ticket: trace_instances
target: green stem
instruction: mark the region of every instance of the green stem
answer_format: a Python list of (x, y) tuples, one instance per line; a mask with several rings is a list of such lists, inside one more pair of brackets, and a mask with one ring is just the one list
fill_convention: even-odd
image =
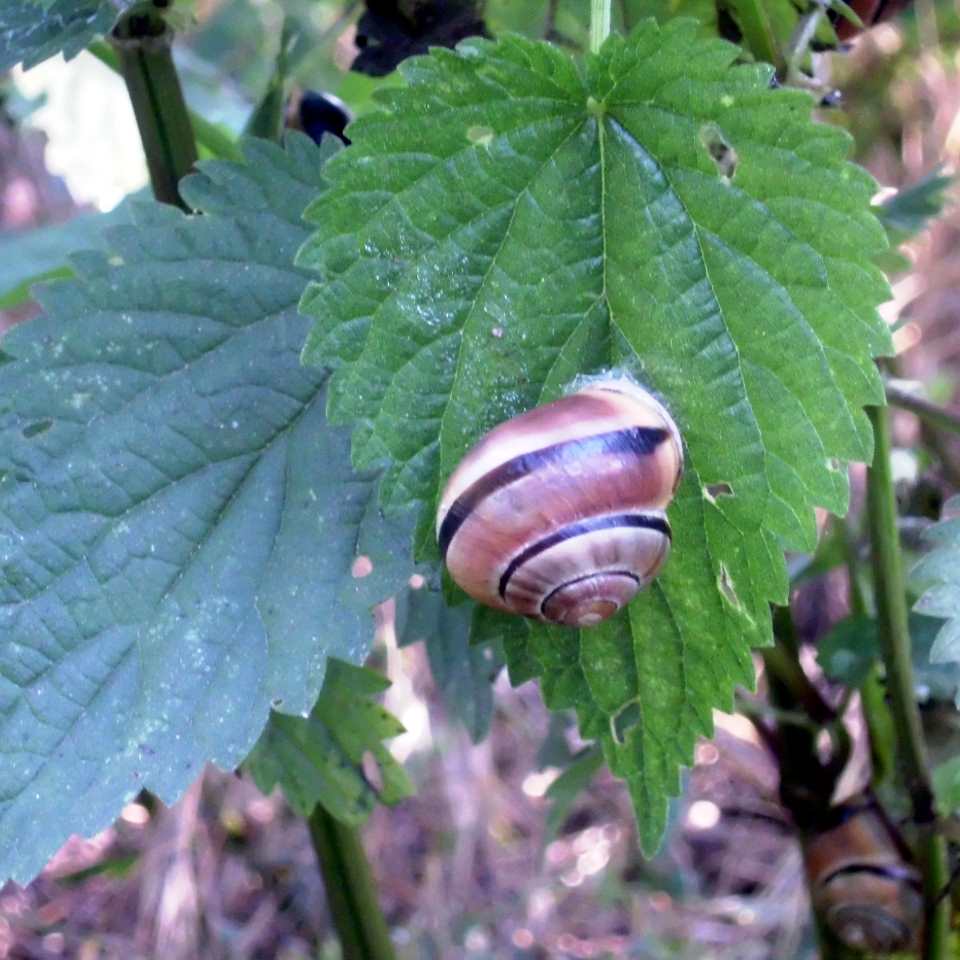
[(375, 885), (358, 830), (335, 819), (321, 805), (317, 805), (309, 820), (310, 835), (323, 876), (327, 899), (340, 941), (342, 957), (346, 960), (396, 960), (386, 921), (378, 904)]
[(888, 407), (869, 407), (868, 412), (873, 426), (875, 445), (874, 461), (868, 472), (867, 507), (871, 539), (875, 597), (881, 652), (884, 662), (892, 712), (906, 785), (911, 799), (913, 817), (918, 833), (918, 860), (924, 876), (924, 896), (927, 912), (922, 957), (926, 960), (944, 960), (948, 957), (949, 905), (942, 901), (937, 905), (937, 897), (947, 880), (946, 850), (943, 840), (936, 832), (934, 801), (926, 751), (915, 695), (906, 599), (891, 462), (890, 416)]
[(196, 143), (172, 55), (172, 33), (159, 11), (144, 12), (139, 10), (123, 17), (114, 29), (111, 40), (119, 56), (120, 67), (133, 108), (145, 153), (153, 191), (158, 201), (188, 208), (179, 194), (178, 186), (181, 179), (193, 169), (197, 159)]
[[(196, 113), (188, 110), (190, 121), (198, 144), (218, 158), (237, 160), (242, 158), (236, 141), (219, 127)], [(87, 48), (90, 53), (115, 72), (121, 73), (120, 59), (115, 50), (105, 41), (95, 41)]]
[(802, 85), (802, 79), (800, 75), (800, 66), (809, 49), (821, 19), (823, 11), (821, 7), (817, 6), (799, 20), (788, 43), (785, 57), (786, 73), (784, 78), (789, 83), (796, 85)]
[[(859, 688), (862, 710), (868, 733), (871, 759), (871, 782), (875, 787), (885, 781), (893, 773), (893, 751), (896, 735), (891, 714), (885, 699), (886, 692), (880, 673), (879, 665), (874, 665)], [(868, 617), (868, 608), (859, 577), (859, 561), (855, 539), (849, 526), (844, 520), (837, 518), (836, 522), (843, 544), (849, 584), (849, 600), (851, 614), (856, 617)]]
[(590, 47), (592, 53), (597, 54), (611, 31), (611, 16), (612, 0), (591, 0)]
[(917, 396), (892, 384), (887, 383), (886, 394), (888, 402), (893, 405), (913, 413), (922, 421), (938, 429), (953, 433), (960, 434), (960, 413), (949, 409)]

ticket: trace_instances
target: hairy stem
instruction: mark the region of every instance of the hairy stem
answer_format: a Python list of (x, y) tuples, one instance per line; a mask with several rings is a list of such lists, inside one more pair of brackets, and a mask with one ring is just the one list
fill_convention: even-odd
[(335, 819), (321, 805), (317, 805), (309, 820), (310, 835), (323, 876), (327, 899), (340, 941), (343, 960), (396, 960), (385, 919), (379, 907), (375, 885), (358, 830)]
[(868, 472), (867, 501), (879, 635), (900, 759), (918, 833), (918, 857), (924, 877), (924, 896), (927, 913), (922, 957), (926, 960), (946, 960), (948, 955), (949, 905), (936, 900), (947, 879), (946, 849), (943, 840), (936, 832), (934, 802), (925, 744), (915, 697), (906, 601), (891, 463), (890, 419), (888, 407), (870, 407), (868, 411), (873, 427), (875, 442), (874, 461)]
[(591, 53), (597, 53), (611, 32), (611, 18), (612, 0), (591, 0), (590, 47)]

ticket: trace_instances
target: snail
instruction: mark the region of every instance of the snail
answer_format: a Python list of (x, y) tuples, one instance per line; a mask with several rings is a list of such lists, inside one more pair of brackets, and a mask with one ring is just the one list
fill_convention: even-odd
[(915, 947), (922, 926), (924, 910), (921, 875), (909, 859), (909, 851), (873, 796), (862, 794), (831, 809), (830, 823), (825, 829), (805, 836), (802, 845), (805, 865), (814, 908), (829, 928), (847, 947), (864, 952), (894, 953)]
[(610, 617), (656, 576), (668, 557), (672, 537), (665, 511), (680, 482), (683, 460), (680, 431), (662, 404), (644, 389), (623, 378), (594, 381), (575, 393), (512, 418), (491, 430), (467, 453), (445, 485), (437, 512), (437, 533), (440, 550), (451, 576), (471, 597), (488, 606), (548, 622), (573, 626), (590, 626)]

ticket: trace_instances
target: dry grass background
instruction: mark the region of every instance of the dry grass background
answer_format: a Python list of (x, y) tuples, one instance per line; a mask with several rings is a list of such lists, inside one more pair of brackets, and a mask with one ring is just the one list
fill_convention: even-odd
[[(557, 770), (537, 762), (551, 723), (532, 684), (514, 691), (500, 678), (491, 736), (476, 747), (443, 711), (421, 649), (390, 650), (386, 660), (394, 684), (389, 705), (414, 728), (401, 745), (418, 794), (395, 809), (377, 809), (363, 832), (399, 952), (403, 958), (678, 958), (682, 960), (799, 960), (814, 956), (797, 846), (776, 797), (777, 769), (743, 717), (718, 717), (717, 739), (700, 745), (664, 851), (654, 862), (643, 862), (635, 844), (629, 801), (622, 787), (604, 773), (584, 792), (557, 837), (545, 836), (546, 789)], [(245, 777), (211, 769), (170, 809), (147, 798), (129, 805), (114, 825), (93, 839), (71, 839), (36, 881), (23, 889), (9, 883), (0, 893), (0, 960), (140, 960), (300, 960), (339, 957), (306, 829), (278, 796), (263, 797)], [(865, 37), (833, 72), (845, 94), (859, 156), (884, 185), (903, 187), (940, 165), (954, 166), (960, 154), (960, 29), (954, 8), (934, 9), (922, 0), (916, 28), (881, 26)], [(888, 317), (898, 322), (901, 372), (926, 383), (941, 401), (952, 400), (960, 351), (960, 213), (950, 211), (910, 248), (915, 269), (897, 281)], [(5, 229), (61, 220), (72, 208), (64, 188), (43, 169), (41, 140), (0, 128), (0, 191)], [(843, 613), (842, 580), (817, 583), (798, 611), (811, 640)], [(905, 414), (896, 421), (899, 441), (909, 446), (917, 437), (917, 425)]]

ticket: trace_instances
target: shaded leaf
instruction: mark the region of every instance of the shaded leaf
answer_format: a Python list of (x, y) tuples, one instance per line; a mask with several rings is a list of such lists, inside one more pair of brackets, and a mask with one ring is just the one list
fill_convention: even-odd
[[(832, 679), (852, 687), (859, 687), (866, 679), (874, 665), (881, 662), (877, 621), (869, 616), (848, 618), (836, 624), (820, 642), (818, 648), (818, 660), (826, 675)], [(931, 661), (931, 652), (943, 627), (943, 622), (940, 618), (926, 616), (915, 610), (908, 618), (916, 695), (921, 702), (951, 700), (960, 693), (960, 663), (945, 665)]]
[(899, 244), (926, 229), (930, 222), (941, 214), (948, 202), (947, 191), (953, 184), (955, 178), (941, 173), (939, 169), (935, 169), (912, 185), (902, 188), (874, 207), (874, 211), (888, 232), (892, 244)]
[[(754, 680), (749, 645), (770, 642), (770, 601), (786, 602), (787, 584), (782, 548), (814, 549), (814, 504), (842, 513), (847, 507), (846, 459), (870, 459), (872, 436), (861, 405), (882, 402), (884, 392), (871, 357), (890, 351), (889, 333), (875, 312), (888, 287), (870, 259), (887, 241), (869, 206), (874, 181), (847, 162), (848, 136), (810, 119), (811, 97), (797, 90), (770, 90), (768, 66), (735, 65), (736, 47), (699, 37), (697, 23), (679, 19), (661, 29), (648, 21), (627, 40), (613, 36), (583, 68), (556, 47), (512, 37), (493, 43), (473, 40), (403, 65), (408, 87), (382, 93), (382, 112), (362, 118), (350, 129), (354, 145), (330, 163), (331, 193), (308, 214), (317, 229), (300, 258), (323, 276), (306, 294), (302, 307), (316, 319), (304, 355), (309, 362), (341, 361), (330, 391), (332, 416), (357, 425), (352, 455), (360, 468), (386, 463), (383, 499), (388, 508), (420, 507), (420, 550), (434, 558), (433, 513), (440, 486), (472, 443), (495, 423), (564, 392), (580, 373), (627, 368), (665, 399), (684, 433), (688, 470), (670, 510), (674, 547), (666, 572), (618, 621), (581, 633), (532, 629), (520, 673), (539, 662), (544, 694), (553, 707), (576, 707), (583, 728), (599, 731), (610, 766), (630, 781), (646, 850), (657, 845), (680, 763), (689, 762), (696, 737), (712, 732), (711, 710), (729, 708), (733, 687)], [(711, 491), (723, 483), (733, 493), (715, 497)]]
[[(15, 234), (0, 240), (0, 308), (7, 308), (29, 297), (29, 287), (41, 279), (51, 278), (51, 274), (69, 275), (67, 264), (69, 255), (78, 250), (105, 249), (104, 233), (108, 227), (130, 222), (130, 200), (126, 199), (107, 213), (82, 213), (68, 221)], [(146, 192), (139, 198), (146, 199)]]
[[(144, 786), (171, 803), (209, 760), (230, 769), (246, 756), (266, 723), (270, 706), (305, 715), (317, 700), (328, 655), (359, 662), (367, 653), (373, 630), (368, 608), (409, 577), (409, 524), (382, 518), (376, 504), (376, 475), (351, 472), (348, 434), (325, 423), (324, 372), (298, 363), (307, 323), (295, 310), (307, 276), (290, 264), (305, 235), (299, 212), (324, 186), (320, 173), (326, 153), (298, 134), (287, 149), (257, 141), (246, 143), (247, 165), (213, 161), (183, 183), (183, 196), (202, 216), (186, 217), (173, 208), (149, 203), (132, 208), (135, 225), (112, 228), (106, 251), (75, 256), (76, 279), (40, 291), (46, 315), (14, 329), (4, 340), (0, 382), (0, 874), (28, 881), (69, 834), (99, 831)], [(357, 554), (369, 555), (374, 571), (362, 580), (350, 575)]]
[(592, 746), (583, 749), (570, 763), (550, 786), (545, 795), (551, 802), (545, 825), (545, 838), (548, 842), (559, 834), (576, 801), (603, 766), (603, 753), (598, 747)]
[(825, 674), (831, 679), (855, 688), (859, 687), (867, 678), (880, 657), (877, 623), (873, 618), (865, 616), (847, 617), (838, 623), (819, 642), (817, 649), (817, 659)]
[(124, 9), (132, 5), (132, 0), (55, 0), (41, 8), (32, 0), (5, 0), (0, 6), (0, 72), (21, 63), (28, 69), (60, 52), (69, 61), (97, 37), (110, 31)]
[[(258, 787), (266, 794), (279, 785), (292, 808), (307, 818), (319, 803), (338, 820), (354, 825), (364, 822), (376, 803), (393, 804), (413, 794), (413, 787), (401, 765), (395, 760), (382, 742), (405, 732), (402, 724), (372, 699), (389, 687), (389, 681), (373, 671), (330, 659), (322, 692), (309, 717), (301, 718), (273, 712), (264, 731), (245, 763)], [(375, 777), (369, 769), (371, 759), (376, 765)]]
[(461, 722), (474, 742), (480, 742), (488, 735), (493, 709), (492, 683), (503, 665), (497, 643), (470, 644), (473, 604), (451, 607), (446, 604), (439, 589), (424, 586), (419, 589), (408, 589), (397, 601), (404, 608), (398, 619), (398, 645), (402, 647), (421, 640), (425, 645), (433, 679), (447, 710)]

